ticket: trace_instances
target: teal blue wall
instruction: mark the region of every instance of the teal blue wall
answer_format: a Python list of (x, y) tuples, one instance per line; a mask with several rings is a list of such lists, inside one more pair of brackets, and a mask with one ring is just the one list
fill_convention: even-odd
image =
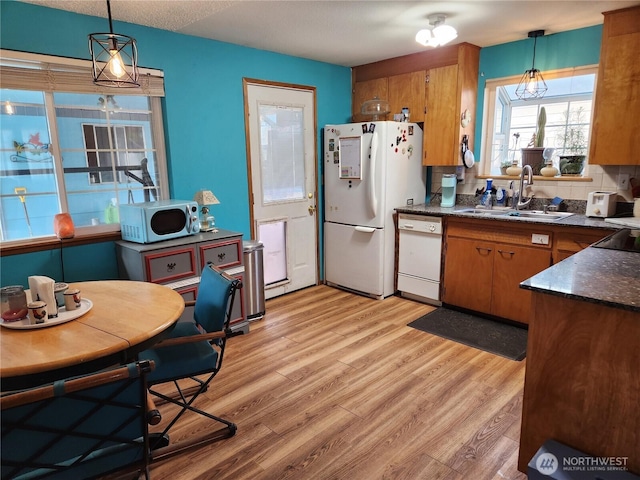
[[(543, 71), (598, 64), (599, 60), (602, 31), (602, 25), (542, 36), (537, 39), (536, 49), (535, 68)], [(487, 80), (520, 75), (532, 67), (533, 51), (533, 39), (527, 39), (484, 48), (480, 52), (480, 59), (478, 89), (478, 110), (476, 116), (480, 121), (476, 122), (474, 152), (476, 159), (480, 160), (483, 110), (485, 85)]]
[[(349, 122), (351, 113), (351, 72), (349, 68), (125, 23), (114, 22), (114, 31), (132, 36), (137, 40), (140, 66), (163, 70), (165, 75), (164, 126), (168, 160), (170, 193), (172, 198), (191, 199), (195, 191), (204, 187), (214, 191), (221, 204), (213, 208), (217, 226), (242, 233), (247, 240), (250, 233), (242, 81), (243, 77), (316, 87), (318, 156), (321, 160), (321, 129), (325, 124)], [(76, 58), (89, 59), (87, 34), (109, 30), (107, 20), (13, 1), (1, 0), (0, 5), (0, 46), (5, 49)], [(117, 277), (115, 250), (112, 241), (89, 247), (75, 247), (79, 253), (64, 262), (66, 281)], [(26, 283), (26, 274), (45, 274), (59, 268), (59, 252), (2, 257), (0, 265), (1, 284)], [(91, 267), (85, 267), (85, 262), (91, 262)]]

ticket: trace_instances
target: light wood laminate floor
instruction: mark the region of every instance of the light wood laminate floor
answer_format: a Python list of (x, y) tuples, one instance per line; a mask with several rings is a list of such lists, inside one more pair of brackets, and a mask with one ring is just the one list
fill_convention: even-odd
[[(237, 435), (151, 466), (151, 475), (154, 480), (205, 479), (330, 479), (369, 480), (373, 479), (522, 480), (527, 478), (516, 469), (521, 417), (525, 362), (516, 362), (434, 336), (405, 326), (434, 307), (393, 296), (380, 302), (325, 286), (317, 286), (267, 301), (265, 319), (252, 323), (250, 334), (229, 339), (222, 369), (211, 388), (199, 402), (199, 406), (238, 423)], [(172, 438), (209, 426), (205, 421), (189, 416), (182, 419)]]

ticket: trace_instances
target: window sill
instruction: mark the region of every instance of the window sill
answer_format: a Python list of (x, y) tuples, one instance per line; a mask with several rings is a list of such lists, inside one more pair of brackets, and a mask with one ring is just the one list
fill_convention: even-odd
[(75, 238), (61, 240), (55, 237), (44, 237), (25, 241), (3, 242), (0, 245), (0, 257), (51, 250), (58, 248), (83, 245), (120, 240), (121, 236), (120, 231), (107, 232), (90, 234), (73, 237)]
[[(593, 182), (593, 178), (584, 176), (565, 176), (547, 177), (538, 175), (534, 175), (532, 179), (539, 181), (547, 181), (570, 182)], [(487, 179), (491, 178), (495, 180), (519, 180), (520, 176), (500, 175), (484, 175), (477, 175), (476, 178), (481, 179)]]

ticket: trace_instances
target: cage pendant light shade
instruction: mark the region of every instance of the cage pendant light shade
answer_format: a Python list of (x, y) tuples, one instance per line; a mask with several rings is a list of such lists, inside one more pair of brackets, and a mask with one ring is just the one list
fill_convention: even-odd
[(89, 35), (89, 48), (92, 60), (93, 80), (95, 84), (110, 87), (139, 87), (137, 59), (137, 49), (135, 39), (129, 36), (120, 34), (113, 34), (110, 1), (107, 1), (108, 16), (110, 33), (93, 33)]
[(538, 99), (543, 97), (547, 91), (548, 88), (540, 71), (535, 68), (535, 61), (536, 43), (537, 37), (544, 35), (544, 30), (537, 30), (528, 33), (529, 38), (534, 38), (534, 43), (532, 68), (525, 71), (515, 91), (517, 97), (522, 100)]

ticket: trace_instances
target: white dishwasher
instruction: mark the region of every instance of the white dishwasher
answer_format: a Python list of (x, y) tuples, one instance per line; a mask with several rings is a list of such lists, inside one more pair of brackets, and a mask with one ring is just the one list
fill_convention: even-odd
[(442, 238), (442, 218), (400, 213), (398, 217), (399, 243), (398, 250), (399, 257), (398, 264), (398, 288), (402, 296), (433, 304), (440, 305), (440, 285)]

